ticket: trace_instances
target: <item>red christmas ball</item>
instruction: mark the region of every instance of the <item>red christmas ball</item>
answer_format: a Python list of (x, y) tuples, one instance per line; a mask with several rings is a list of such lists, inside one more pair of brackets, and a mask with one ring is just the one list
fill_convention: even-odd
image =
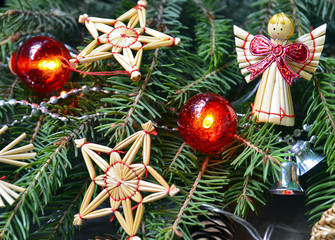
[(213, 154), (217, 153), (232, 140), (236, 131), (237, 123), (237, 119), (236, 114), (229, 102), (219, 95), (210, 93), (206, 93), (202, 94), (199, 94), (193, 97), (186, 102), (179, 113), (178, 124), (180, 133), (186, 142), (193, 148), (207, 154)]
[(71, 70), (65, 66), (65, 59), (70, 59), (70, 54), (67, 48), (59, 41), (52, 38), (42, 36), (38, 36), (29, 40), (22, 45), (16, 54), (14, 53), (11, 60), (11, 69), (26, 86), (31, 89), (38, 92), (51, 92), (60, 88), (66, 83), (70, 76)]

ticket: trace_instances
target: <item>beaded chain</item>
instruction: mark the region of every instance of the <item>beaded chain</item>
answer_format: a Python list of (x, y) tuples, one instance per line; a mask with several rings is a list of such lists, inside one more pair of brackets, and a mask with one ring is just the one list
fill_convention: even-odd
[[(296, 138), (300, 137), (303, 132), (309, 132), (310, 128), (311, 130), (311, 125), (305, 124), (304, 124), (302, 128), (303, 129), (296, 129), (293, 131), (293, 135), (288, 134), (283, 138), (279, 136), (276, 140), (278, 142), (283, 142), (289, 145), (293, 145), (298, 141), (294, 138)], [(312, 135), (308, 141), (305, 141), (305, 143), (313, 144), (316, 142), (317, 138), (315, 135)]]
[[(32, 109), (29, 115), (25, 115), (19, 120), (15, 120), (11, 123), (6, 126), (13, 126), (26, 120), (27, 119), (32, 117), (35, 113), (39, 111), (44, 114), (49, 116), (54, 119), (58, 119), (64, 122), (75, 119), (76, 120), (81, 120), (91, 118), (95, 118), (103, 114), (99, 113), (95, 113), (90, 115), (85, 115), (78, 117), (73, 117), (69, 118), (65, 116), (61, 116), (57, 113), (53, 113), (49, 111), (47, 104), (56, 104), (59, 100), (68, 98), (68, 97), (81, 92), (86, 93), (90, 91), (103, 92), (109, 95), (110, 91), (108, 90), (102, 90), (97, 87), (90, 87), (85, 85), (79, 89), (75, 88), (69, 91), (62, 91), (59, 96), (51, 96), (48, 101), (43, 101), (39, 104), (35, 103), (31, 103), (26, 100), (21, 100), (19, 101), (15, 99), (9, 99), (8, 101), (0, 100), (0, 106), (10, 105), (15, 106), (13, 105), (19, 104), (23, 106), (28, 106)], [(5, 126), (7, 125), (2, 125)]]

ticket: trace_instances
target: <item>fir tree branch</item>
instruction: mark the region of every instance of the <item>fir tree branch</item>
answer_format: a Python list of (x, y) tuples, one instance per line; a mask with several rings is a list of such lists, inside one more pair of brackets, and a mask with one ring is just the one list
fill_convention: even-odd
[(133, 103), (129, 110), (125, 119), (124, 120), (122, 127), (124, 127), (128, 125), (128, 123), (132, 117), (133, 112), (134, 114), (135, 109), (141, 98), (149, 82), (151, 77), (151, 73), (152, 73), (156, 64), (158, 55), (159, 49), (156, 49), (155, 52), (154, 56), (155, 56), (151, 63), (150, 68), (150, 70), (146, 76), (141, 88), (137, 94)]
[(0, 46), (3, 45), (7, 44), (9, 42), (15, 42), (19, 40), (22, 36), (22, 34), (18, 32), (14, 32), (13, 34), (12, 32), (12, 35), (6, 39), (4, 39), (4, 40), (0, 42)]
[(177, 229), (178, 223), (181, 219), (185, 209), (192, 198), (197, 187), (199, 182), (201, 179), (207, 167), (209, 159), (209, 157), (207, 156), (204, 163), (203, 164), (201, 170), (198, 175), (188, 195), (188, 196), (183, 204), (182, 208), (181, 208), (175, 221), (172, 227), (172, 229), (179, 237), (183, 237), (183, 236), (182, 232)]
[[(12, 221), (20, 209), (21, 206), (32, 190), (35, 186), (40, 177), (43, 173), (43, 172), (47, 170), (48, 166), (50, 165), (52, 161), (55, 157), (63, 148), (67, 146), (66, 142), (64, 142), (50, 155), (48, 160), (46, 162), (41, 168), (39, 172), (36, 175), (33, 180), (22, 194), (19, 201), (16, 205), (14, 209), (11, 213), (8, 220), (7, 221), (0, 234), (0, 239), (3, 239)], [(78, 133), (87, 125), (88, 121), (85, 121), (76, 131), (69, 135), (68, 141), (72, 140), (77, 134)]]
[(184, 93), (189, 89), (194, 86), (200, 83), (201, 81), (205, 80), (210, 77), (224, 70), (228, 67), (235, 62), (235, 58), (234, 61), (229, 62), (224, 65), (221, 67), (207, 74), (203, 77), (189, 84), (185, 87), (176, 91), (175, 94), (176, 95), (178, 95)]
[(321, 90), (321, 87), (318, 80), (317, 76), (314, 76), (314, 77), (318, 92), (320, 96), (324, 107), (328, 118), (329, 119), (334, 133), (335, 133), (335, 122), (333, 118), (332, 117), (331, 112), (327, 104), (327, 100), (325, 96)]
[(44, 118), (42, 115), (39, 119), (39, 121), (38, 121), (33, 134), (31, 138), (30, 142), (32, 145), (35, 139), (42, 124), (42, 122)]
[(274, 2), (273, 0), (269, 0), (267, 6), (266, 11), (264, 16), (264, 20), (262, 22), (261, 29), (260, 27), (259, 32), (260, 34), (268, 32), (266, 30), (268, 22), (267, 22), (271, 15), (271, 9), (273, 8)]
[(298, 18), (297, 9), (296, 9), (297, 7), (294, 0), (290, 0), (290, 5), (292, 10), (292, 14), (296, 23), (300, 26), (299, 27), (297, 31), (298, 31), (298, 36), (300, 37), (302, 34), (300, 25), (298, 21), (297, 20)]
[(12, 15), (16, 14), (15, 13), (15, 10), (11, 9), (9, 10), (5, 11), (7, 12), (0, 13), (0, 18), (5, 17)]
[(208, 16), (208, 18), (210, 22), (211, 28), (212, 44), (210, 55), (213, 55), (214, 54), (215, 46), (215, 31), (214, 18), (214, 14), (210, 12)]
[(166, 170), (164, 174), (165, 175), (171, 170), (172, 166), (175, 162), (182, 151), (186, 143), (187, 142), (183, 142), (177, 152), (169, 166)]
[(62, 17), (61, 15), (54, 12), (45, 12), (47, 13), (40, 11), (41, 12), (26, 10), (10, 9), (5, 12), (1, 14), (0, 13), (0, 18), (3, 17), (17, 15), (24, 15), (36, 17), (40, 16), (47, 17)]
[(75, 206), (78, 200), (84, 191), (85, 191), (87, 183), (92, 179), (88, 178), (83, 185), (81, 189), (77, 194), (74, 199), (72, 203), (64, 213), (55, 227), (53, 232), (48, 239), (54, 239), (54, 237), (58, 231), (61, 226), (67, 215), (71, 213), (71, 209)]
[(6, 91), (4, 94), (3, 98), (4, 100), (8, 98), (9, 94), (10, 95), (14, 88), (17, 83), (18, 83), (19, 79), (20, 78), (16, 78), (13, 83)]
[(247, 146), (255, 150), (259, 153), (263, 155), (264, 155), (265, 159), (269, 159), (273, 162), (278, 165), (281, 162), (278, 159), (270, 155), (266, 152), (254, 145), (250, 142), (240, 136), (236, 134), (233, 136), (237, 139), (241, 141)]
[(193, 0), (194, 3), (200, 7), (206, 17), (209, 21), (211, 26), (211, 32), (212, 42), (210, 55), (212, 55), (214, 54), (215, 46), (215, 27), (214, 22), (215, 16), (212, 11), (210, 11), (203, 6), (199, 0)]
[(167, 0), (162, 0), (160, 5), (159, 8), (158, 14), (157, 17), (158, 22), (159, 26), (161, 24), (163, 19), (163, 15), (164, 5), (165, 5)]
[(249, 174), (246, 178), (243, 188), (243, 190), (240, 196), (240, 198), (241, 196), (243, 201), (244, 199), (250, 201), (252, 200), (247, 196), (247, 189), (250, 175)]

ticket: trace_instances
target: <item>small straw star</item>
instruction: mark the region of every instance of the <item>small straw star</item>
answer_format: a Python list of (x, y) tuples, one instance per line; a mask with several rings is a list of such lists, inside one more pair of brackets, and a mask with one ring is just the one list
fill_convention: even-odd
[[(86, 14), (79, 16), (79, 23), (84, 23), (94, 39), (76, 58), (69, 61), (76, 67), (79, 64), (89, 63), (100, 60), (114, 57), (119, 63), (128, 73), (133, 81), (137, 81), (141, 79), (140, 67), (143, 54), (143, 51), (168, 46), (180, 45), (181, 41), (179, 38), (174, 38), (168, 35), (147, 27), (146, 26), (146, 12), (147, 2), (144, 0), (138, 2), (136, 6), (120, 16), (116, 19), (108, 19), (104, 18), (90, 17)], [(136, 52), (135, 57), (132, 51)], [(99, 31), (104, 34), (99, 35)], [(127, 25), (123, 22), (128, 21)]]

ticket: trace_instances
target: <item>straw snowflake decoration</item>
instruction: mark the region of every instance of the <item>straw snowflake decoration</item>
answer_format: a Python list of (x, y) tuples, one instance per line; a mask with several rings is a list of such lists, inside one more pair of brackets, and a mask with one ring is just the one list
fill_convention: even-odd
[[(180, 191), (173, 185), (170, 187), (164, 179), (149, 165), (150, 157), (151, 139), (150, 135), (156, 133), (151, 121), (142, 125), (143, 130), (139, 131), (122, 141), (113, 149), (100, 145), (91, 143), (87, 143), (85, 139), (76, 140), (77, 147), (80, 147), (92, 181), (86, 193), (79, 212), (74, 219), (74, 225), (81, 225), (83, 220), (100, 217), (114, 213), (120, 224), (129, 236), (129, 239), (141, 239), (136, 236), (144, 211), (144, 203), (151, 202), (165, 197), (169, 195), (173, 196)], [(143, 163), (132, 163), (139, 149), (143, 144)], [(109, 197), (110, 203), (110, 208), (106, 208), (94, 210)], [(152, 183), (144, 180), (143, 179), (149, 172), (159, 184)], [(97, 176), (92, 161), (92, 159), (105, 174)], [(122, 159), (119, 154), (121, 150), (131, 144), (133, 144)], [(108, 164), (97, 152), (110, 154), (110, 159)], [(96, 185), (102, 188), (101, 192), (91, 201)], [(152, 193), (142, 198), (142, 192), (150, 192)], [(124, 217), (119, 211), (121, 204), (123, 208)], [(138, 204), (132, 207), (132, 200)], [(133, 213), (136, 208), (135, 219)]]
[[(90, 17), (86, 14), (79, 16), (79, 23), (84, 23), (94, 39), (75, 59), (70, 60), (71, 64), (75, 66), (79, 64), (88, 63), (113, 57), (117, 60), (131, 77), (132, 80), (137, 81), (141, 79), (141, 73), (139, 72), (143, 51), (168, 46), (180, 45), (181, 41), (179, 38), (175, 38), (150, 28), (146, 27), (146, 12), (147, 2), (145, 0), (141, 1), (138, 1), (137, 5), (116, 19), (108, 19), (104, 18)], [(136, 51), (136, 55), (134, 56), (132, 51)], [(99, 36), (99, 32), (104, 33)], [(128, 21), (127, 25), (123, 22)], [(135, 28), (138, 25), (139, 23), (139, 27)]]
[[(15, 146), (27, 136), (23, 133), (0, 151), (0, 163), (12, 165), (20, 167), (27, 165), (28, 163), (21, 161), (21, 160), (34, 158), (36, 154), (35, 152), (27, 152), (34, 149), (33, 144), (29, 144), (18, 148), (12, 149)], [(4, 176), (0, 178), (0, 208), (5, 206), (3, 199), (11, 206), (19, 196), (15, 191), (23, 193), (25, 190), (24, 188), (16, 186), (16, 185), (3, 181), (6, 177)], [(9, 128), (5, 126), (0, 129), (0, 136)]]

